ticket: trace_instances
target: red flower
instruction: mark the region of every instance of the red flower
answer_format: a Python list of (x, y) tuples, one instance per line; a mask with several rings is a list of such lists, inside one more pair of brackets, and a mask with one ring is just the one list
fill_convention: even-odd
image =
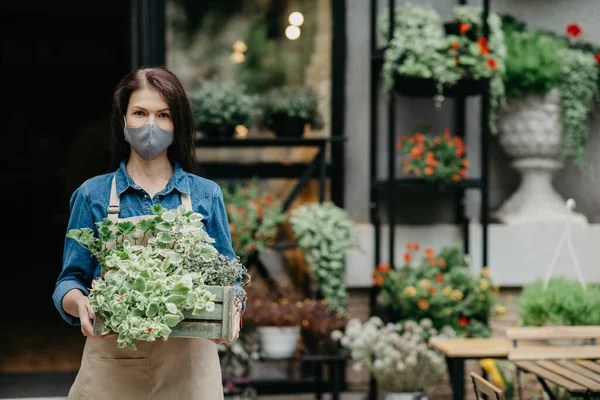
[(488, 59), (487, 60), (487, 64), (491, 69), (495, 69), (497, 66), (497, 64), (495, 60), (491, 58), (490, 58)]
[(469, 25), (465, 23), (461, 23), (459, 26), (459, 29), (461, 33), (463, 33), (467, 32), (471, 29)]
[(147, 331), (149, 332), (147, 333), (151, 333), (153, 329), (150, 327), (149, 327)]
[(412, 257), (410, 253), (405, 253), (404, 256), (404, 260), (406, 263), (410, 263), (412, 259)]
[(576, 24), (568, 24), (566, 28), (566, 34), (570, 36), (575, 38), (580, 36), (582, 32), (582, 29)]
[(469, 322), (467, 318), (465, 317), (460, 317), (459, 320), (459, 324), (462, 326), (464, 326), (468, 325)]
[(597, 53), (594, 55), (595, 59), (600, 66), (600, 53)]
[(452, 48), (454, 49), (458, 49), (460, 48), (460, 44), (459, 43), (453, 42), (451, 45)]
[(485, 37), (481, 37), (477, 39), (477, 43), (481, 45), (482, 46), (487, 46), (488, 41), (487, 40)]

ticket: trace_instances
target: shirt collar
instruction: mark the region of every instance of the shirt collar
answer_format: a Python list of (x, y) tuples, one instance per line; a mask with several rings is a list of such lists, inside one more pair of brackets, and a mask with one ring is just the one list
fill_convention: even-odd
[[(168, 194), (174, 189), (181, 193), (191, 194), (190, 185), (185, 172), (182, 168), (179, 162), (175, 161), (173, 164), (174, 171), (165, 188), (161, 192), (164, 194)], [(126, 160), (123, 160), (115, 174), (117, 196), (121, 196), (128, 188), (132, 188), (136, 190), (142, 190), (141, 186), (137, 185), (128, 174), (126, 168)]]

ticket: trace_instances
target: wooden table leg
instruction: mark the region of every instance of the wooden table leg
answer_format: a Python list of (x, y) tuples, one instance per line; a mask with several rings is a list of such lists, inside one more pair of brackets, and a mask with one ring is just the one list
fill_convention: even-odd
[(446, 357), (447, 364), (449, 377), (452, 390), (452, 400), (465, 400), (465, 373), (464, 369), (465, 363), (463, 358), (456, 358)]

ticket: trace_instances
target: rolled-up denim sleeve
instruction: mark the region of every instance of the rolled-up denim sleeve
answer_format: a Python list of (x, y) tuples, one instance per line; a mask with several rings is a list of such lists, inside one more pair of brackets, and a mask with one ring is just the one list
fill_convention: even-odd
[[(80, 290), (83, 294), (88, 295), (94, 273), (98, 264), (89, 251), (73, 239), (65, 238), (63, 253), (63, 258), (62, 269), (57, 279), (52, 297), (54, 304), (62, 318), (68, 323), (73, 326), (81, 325), (79, 319), (66, 313), (62, 305), (63, 298), (70, 291), (76, 289)], [(72, 229), (78, 229), (86, 227), (95, 230), (95, 225), (91, 214), (89, 205), (86, 200), (83, 188), (79, 187), (73, 194), (70, 201), (70, 218), (68, 223), (67, 232)]]
[[(209, 236), (215, 239), (214, 245), (219, 253), (230, 258), (235, 258), (236, 255), (232, 245), (231, 237), (226, 209), (224, 202), (223, 194), (221, 188), (217, 185), (216, 191), (213, 197), (213, 203), (209, 222), (208, 223), (207, 228)], [(239, 277), (236, 281), (241, 284), (236, 286), (238, 290), (245, 291), (241, 285), (243, 277)], [(242, 316), (246, 308), (246, 301), (244, 301), (242, 305)]]

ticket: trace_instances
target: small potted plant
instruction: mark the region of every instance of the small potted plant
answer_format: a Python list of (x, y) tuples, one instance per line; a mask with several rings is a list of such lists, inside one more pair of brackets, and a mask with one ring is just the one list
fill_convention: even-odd
[(433, 327), (431, 320), (409, 321), (394, 324), (390, 323), (386, 324), (378, 317), (374, 316), (363, 322), (356, 318), (349, 319), (344, 331), (333, 331), (332, 336), (345, 348), (349, 349), (354, 363), (353, 368), (359, 370), (364, 367), (368, 369), (384, 393), (384, 400), (411, 400), (426, 399), (431, 389), (435, 386), (446, 371), (446, 363), (443, 355), (428, 346), (428, 341), (433, 337), (451, 337), (455, 336), (451, 327), (445, 327), (440, 330)]
[(263, 126), (271, 131), (278, 137), (293, 137), (298, 138), (303, 136), (306, 125), (310, 125), (312, 129), (317, 130), (322, 129), (324, 124), (322, 116), (319, 110), (318, 98), (313, 90), (307, 87), (297, 86), (285, 86), (272, 89), (265, 93), (260, 102), (260, 113)]
[(244, 264), (255, 254), (273, 245), (274, 241), (278, 234), (280, 224), (286, 220), (286, 214), (282, 209), (281, 203), (271, 194), (262, 192), (254, 179), (246, 183), (237, 183), (229, 188), (224, 188), (223, 192), (232, 240), (234, 250)]
[(423, 256), (420, 260), (416, 258), (421, 249), (419, 243), (407, 243), (404, 258), (405, 265), (393, 270), (390, 265), (379, 265), (373, 275), (375, 285), (380, 287), (378, 301), (390, 311), (390, 320), (394, 321), (430, 319), (436, 329), (440, 329), (444, 326), (451, 326), (460, 337), (489, 337), (491, 333), (488, 317), (494, 312), (498, 312), (502, 309), (496, 301), (497, 294), (489, 275), (488, 267), (482, 269), (481, 274), (475, 274), (470, 271), (469, 260), (458, 247), (449, 247), (437, 252), (430, 248), (425, 248)]
[(333, 353), (338, 350), (338, 344), (331, 340), (331, 333), (336, 330), (340, 330), (344, 328), (348, 320), (348, 316), (333, 312), (327, 305), (325, 300), (316, 300), (306, 298), (303, 302), (301, 309), (302, 319), (301, 334), (304, 350), (311, 354), (322, 354)]
[(404, 161), (404, 172), (409, 175), (416, 177), (423, 177), (427, 180), (433, 182), (439, 181), (444, 183), (455, 182), (459, 182), (467, 177), (467, 169), (470, 165), (469, 161), (464, 155), (467, 147), (461, 137), (451, 135), (449, 130), (445, 129), (442, 135), (430, 135), (426, 133), (416, 132), (409, 137), (404, 136), (397, 142), (397, 146), (405, 156)]
[(262, 357), (274, 359), (284, 359), (292, 357), (299, 349), (300, 341), (300, 329), (302, 321), (301, 307), (304, 305), (299, 296), (288, 290), (277, 292), (269, 291), (265, 293), (260, 293), (251, 286), (247, 288), (247, 307), (244, 316), (244, 323), (256, 329), (258, 335)]
[(206, 136), (211, 138), (232, 137), (236, 134), (236, 127), (241, 125), (247, 127), (252, 124), (255, 113), (256, 98), (246, 92), (245, 85), (234, 82), (223, 82), (210, 79), (200, 80), (196, 89), (190, 92), (189, 96), (193, 115), (197, 129)]

